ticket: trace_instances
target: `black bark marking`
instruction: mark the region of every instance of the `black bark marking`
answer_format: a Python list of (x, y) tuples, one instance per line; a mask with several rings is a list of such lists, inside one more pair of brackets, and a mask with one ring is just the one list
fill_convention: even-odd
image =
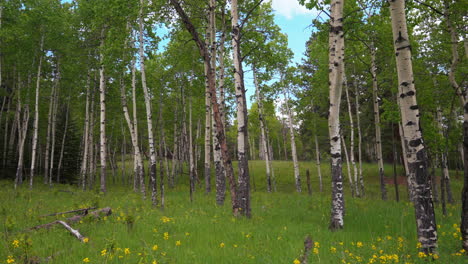
[(410, 96), (414, 96), (415, 94), (415, 92), (413, 91), (409, 91), (409, 93), (408, 91), (406, 95)]
[(335, 142), (340, 138), (336, 136), (331, 139)]
[(406, 125), (406, 126), (410, 126), (415, 125), (415, 123), (411, 121), (408, 121)]
[(417, 139), (409, 141), (409, 146), (413, 147), (417, 147), (422, 144), (422, 139), (420, 138)]
[(406, 86), (410, 85), (409, 84), (408, 82), (403, 82), (399, 85)]
[(339, 153), (332, 153), (331, 156), (333, 158), (340, 158), (341, 156), (341, 154)]
[(411, 108), (409, 109), (413, 110), (417, 110), (419, 108), (418, 105), (413, 105), (409, 107)]

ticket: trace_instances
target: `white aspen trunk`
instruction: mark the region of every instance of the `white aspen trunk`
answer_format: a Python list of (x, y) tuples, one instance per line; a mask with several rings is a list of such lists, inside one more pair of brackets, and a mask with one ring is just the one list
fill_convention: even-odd
[(35, 94), (35, 107), (34, 114), (33, 137), (32, 146), (31, 163), (29, 187), (31, 189), (32, 189), (35, 170), (37, 148), (38, 136), (39, 114), (39, 101), (41, 74), (41, 70), (43, 59), (43, 55), (42, 55), (44, 44), (44, 35), (42, 35), (41, 38), (39, 56), (39, 61), (37, 71), (36, 89)]
[(193, 196), (195, 189), (195, 183), (194, 170), (195, 170), (193, 153), (192, 126), (192, 100), (190, 96), (189, 98), (189, 167), (190, 187), (190, 201), (193, 202)]
[(348, 178), (350, 186), (352, 198), (353, 197), (355, 196), (355, 191), (354, 187), (355, 185), (353, 181), (351, 170), (351, 166), (347, 149), (344, 137), (342, 136), (341, 135), (341, 139), (343, 147), (343, 148), (345, 155)]
[(330, 105), (328, 122), (329, 126), (330, 149), (331, 161), (332, 203), (330, 224), (329, 228), (332, 230), (342, 229), (344, 225), (344, 207), (343, 184), (341, 151), (339, 114), (343, 81), (344, 65), (344, 42), (343, 19), (343, 11), (344, 1), (332, 0), (331, 2), (329, 44), (329, 69)]
[[(134, 127), (135, 122), (131, 120), (130, 115), (128, 109), (126, 96), (124, 84), (121, 78), (121, 100), (124, 117), (125, 119), (130, 133), (134, 156), (135, 172), (135, 179), (139, 179), (143, 178), (143, 160), (139, 145), (138, 144), (138, 135), (136, 134), (135, 125)], [(139, 187), (142, 194), (143, 199), (146, 199), (146, 189), (144, 185)], [(132, 90), (135, 89), (134, 86), (135, 83), (132, 80)], [(132, 65), (132, 71), (134, 71), (134, 65)], [(132, 59), (132, 64), (134, 61)], [(136, 187), (136, 185), (133, 186)]]
[(52, 115), (54, 104), (54, 102), (56, 87), (57, 86), (53, 85), (52, 86), (49, 105), (48, 118), (47, 134), (46, 141), (45, 156), (44, 177), (44, 184), (48, 184), (49, 172), (49, 163), (50, 145), (50, 141), (52, 122)]
[[(447, 149), (445, 146), (442, 151), (441, 156), (440, 163), (442, 171), (442, 176), (444, 183), (444, 185), (445, 189), (440, 192), (445, 192), (447, 195), (447, 199), (448, 203), (452, 204), (454, 203), (453, 196), (451, 189), (450, 180), (447, 157)], [(445, 138), (445, 136), (443, 130), (442, 114), (442, 110), (439, 105), (437, 108), (437, 115), (438, 131), (441, 136), (441, 138)], [(435, 177), (433, 180), (435, 181)]]
[[(211, 135), (211, 94), (209, 88), (208, 80), (206, 80), (205, 89), (205, 126), (204, 161), (204, 166), (205, 188), (205, 192), (207, 193), (211, 192)], [(208, 69), (205, 65), (205, 75), (209, 74), (208, 73)]]
[(318, 140), (317, 120), (316, 115), (317, 114), (314, 108), (314, 104), (312, 99), (310, 107), (314, 113), (314, 120), (313, 124), (314, 136), (315, 149), (316, 155), (316, 164), (319, 181), (319, 188), (320, 192), (323, 192), (323, 183), (321, 169), (321, 165), (320, 150)]
[(163, 150), (162, 150), (164, 142), (164, 129), (163, 108), (163, 103), (162, 99), (163, 97), (163, 93), (162, 88), (160, 93), (159, 108), (159, 140), (158, 144), (159, 148), (159, 157), (160, 179), (160, 191), (161, 209), (164, 209), (165, 205), (165, 191), (164, 178), (163, 157)]
[[(152, 114), (151, 99), (147, 86), (146, 80), (145, 65), (144, 43), (143, 34), (143, 7), (145, 3), (145, 0), (140, 0), (139, 23), (139, 50), (140, 62), (141, 80), (144, 93), (146, 110), (147, 127), (148, 133), (148, 138), (150, 154), (150, 176), (153, 187), (156, 186), (156, 154), (154, 141), (153, 128)], [(152, 203), (154, 206), (157, 205), (157, 192), (154, 187), (152, 190)], [(141, 178), (140, 182), (144, 180)]]
[(354, 153), (354, 123), (351, 104), (350, 102), (349, 91), (347, 82), (345, 77), (345, 85), (344, 83), (345, 89), (346, 97), (350, 122), (350, 149), (349, 156), (351, 164), (353, 168), (353, 176), (354, 176), (352, 189), (353, 188), (354, 188), (354, 192), (357, 197), (360, 197), (358, 178), (358, 172), (355, 160)]
[(15, 116), (18, 129), (18, 162), (16, 176), (14, 186), (15, 190), (19, 184), (20, 186), (23, 181), (24, 157), (24, 146), (28, 128), (29, 116), (29, 106), (25, 104), (23, 111), (23, 115), (21, 115), (22, 109), (21, 111), (22, 106), (21, 97), (21, 80), (18, 76), (18, 83), (17, 110), (17, 114)]
[(361, 125), (360, 120), (359, 99), (359, 89), (357, 85), (357, 81), (355, 79), (354, 81), (355, 91), (356, 111), (357, 128), (358, 134), (358, 149), (359, 169), (359, 183), (360, 193), (362, 197), (365, 195), (365, 191), (364, 182), (362, 171), (362, 140)]
[(225, 10), (226, 8), (224, 1), (221, 7), (221, 20), (222, 28), (221, 32), (218, 57), (219, 65), (218, 81), (219, 101), (219, 108), (221, 120), (223, 125), (224, 130), (226, 126), (225, 121), (226, 121), (225, 114), (225, 93), (224, 89), (225, 81), (225, 68), (224, 59), (225, 53), (226, 31), (226, 15)]
[(174, 188), (175, 184), (176, 167), (177, 161), (177, 151), (178, 147), (177, 130), (177, 108), (174, 112), (174, 127), (173, 132), (174, 130), (173, 137), (174, 143), (172, 157), (172, 164), (171, 177), (169, 181), (169, 186), (170, 188)]
[(380, 186), (381, 192), (381, 200), (387, 200), (387, 192), (385, 184), (385, 179), (383, 158), (382, 153), (381, 130), (378, 96), (378, 87), (376, 71), (377, 68), (375, 63), (376, 51), (372, 42), (371, 45), (371, 69), (373, 93), (374, 120), (375, 130), (376, 145), (376, 149), (377, 161), (379, 169)]
[(259, 90), (259, 86), (257, 78), (257, 74), (256, 70), (255, 65), (252, 66), (253, 70), (254, 83), (256, 90), (256, 94), (258, 106), (260, 126), (261, 132), (261, 140), (263, 148), (262, 147), (263, 153), (263, 158), (265, 159), (266, 173), (267, 187), (267, 191), (270, 192), (272, 191), (271, 168), (270, 162), (270, 158), (268, 154), (268, 145), (267, 143), (268, 139), (266, 133), (266, 123), (264, 118), (263, 107), (263, 99), (261, 95)]
[(68, 98), (68, 100), (66, 108), (65, 125), (62, 139), (58, 165), (57, 170), (57, 176), (56, 180), (58, 184), (60, 183), (60, 179), (62, 167), (62, 163), (63, 159), (65, 142), (67, 134), (68, 129), (69, 111), (70, 98)]
[[(171, 4), (173, 5), (180, 17), (187, 31), (191, 34), (197, 45), (204, 62), (205, 67), (207, 67), (208, 71), (206, 71), (209, 86), (212, 97), (211, 100), (213, 107), (214, 118), (218, 128), (217, 135), (216, 135), (220, 143), (223, 163), (226, 170), (226, 178), (229, 179), (231, 200), (233, 215), (238, 216), (240, 209), (237, 187), (234, 176), (231, 157), (228, 149), (224, 129), (224, 125), (219, 111), (220, 109), (217, 99), (215, 74), (210, 62), (210, 55), (204, 42), (200, 38), (197, 31), (178, 1), (176, 0), (170, 0)], [(247, 213), (244, 209), (243, 213)]]
[[(130, 126), (131, 124), (133, 129), (134, 138), (132, 138), (132, 144), (134, 152), (135, 175), (134, 180), (134, 191), (137, 191), (138, 185), (140, 183), (140, 190), (145, 198), (146, 196), (146, 190), (144, 178), (144, 172), (143, 159), (139, 145), (138, 132), (137, 106), (136, 99), (136, 64), (134, 55), (132, 58), (132, 68), (131, 72), (132, 76), (132, 106), (133, 122), (130, 124), (126, 124)], [(131, 43), (134, 49), (134, 42)], [(138, 152), (137, 152), (135, 147), (138, 147)]]
[[(95, 175), (96, 169), (96, 162), (95, 160), (97, 156), (95, 151), (94, 134), (94, 130), (95, 124), (94, 126), (95, 118), (94, 110), (95, 108), (95, 93), (96, 87), (94, 87), (91, 92), (91, 98), (90, 117), (90, 121), (89, 136), (88, 140), (89, 140), (88, 146), (89, 150), (88, 161), (88, 170), (87, 174), (88, 180), (88, 184), (91, 188)], [(83, 184), (83, 191), (86, 187), (86, 178), (83, 180), (85, 180)]]
[(432, 198), (430, 178), (427, 169), (427, 155), (422, 136), (419, 119), (419, 112), (416, 97), (416, 91), (414, 83), (411, 56), (411, 49), (406, 22), (405, 5), (404, 0), (389, 0), (395, 53), (399, 86), (399, 103), (402, 119), (405, 143), (407, 150), (406, 157), (408, 161), (409, 175), (410, 180), (413, 182), (415, 195), (414, 202), (418, 239), (421, 244), (421, 251), (428, 254), (437, 250), (437, 229)]
[(51, 145), (50, 162), (48, 178), (48, 182), (49, 186), (52, 186), (52, 182), (54, 166), (55, 157), (56, 129), (57, 114), (58, 108), (58, 95), (59, 89), (60, 71), (59, 64), (57, 61), (57, 75), (55, 81), (55, 88), (56, 90), (54, 94), (53, 101), (52, 117), (51, 134), (51, 141), (52, 139)]
[[(5, 126), (4, 135), (3, 159), (3, 168), (5, 168), (7, 163), (7, 159), (8, 139), (9, 118), (9, 117), (8, 113), (5, 118)], [(9, 97), (8, 100), (7, 108), (9, 112), (10, 106), (10, 104), (12, 100), (12, 97)], [(15, 120), (11, 120), (13, 121), (14, 124), (15, 122)]]
[(247, 109), (244, 82), (244, 73), (242, 67), (242, 61), (240, 46), (240, 27), (238, 21), (238, 0), (231, 0), (231, 14), (233, 58), (234, 66), (234, 72), (235, 90), (237, 110), (237, 123), (238, 127), (237, 134), (238, 166), (239, 170), (238, 177), (238, 196), (241, 213), (249, 217), (251, 213), (250, 202), (250, 179), (247, 155), (248, 147), (248, 134), (247, 127), (248, 123), (247, 116)]
[(291, 143), (291, 148), (293, 163), (294, 170), (294, 174), (296, 189), (297, 192), (301, 192), (301, 182), (300, 175), (299, 166), (295, 141), (294, 129), (293, 125), (292, 114), (289, 104), (289, 93), (287, 88), (283, 85), (283, 93), (284, 93), (286, 109), (287, 113), (289, 130)]
[(99, 58), (100, 56), (100, 66), (99, 70), (100, 80), (99, 84), (100, 104), (100, 167), (101, 165), (100, 172), (100, 191), (106, 194), (106, 171), (107, 155), (106, 122), (106, 104), (105, 100), (106, 84), (105, 75), (104, 56), (103, 52), (104, 46), (104, 34), (105, 32), (103, 27), (101, 34), (100, 51)]
[(82, 159), (80, 173), (80, 178), (82, 190), (85, 190), (86, 182), (86, 177), (88, 170), (88, 164), (89, 164), (88, 160), (89, 150), (89, 133), (90, 127), (89, 120), (90, 116), (89, 112), (90, 102), (90, 74), (88, 70), (86, 89), (86, 94), (85, 113), (85, 117), (84, 138), (84, 146)]
[(403, 128), (401, 122), (399, 122), (399, 132), (401, 141), (402, 153), (404, 167), (407, 180), (409, 201), (410, 200), (412, 203), (414, 200), (414, 192), (413, 181), (411, 181), (409, 174), (409, 170), (408, 163), (407, 159), (405, 157), (407, 156), (407, 152), (405, 143), (404, 136)]

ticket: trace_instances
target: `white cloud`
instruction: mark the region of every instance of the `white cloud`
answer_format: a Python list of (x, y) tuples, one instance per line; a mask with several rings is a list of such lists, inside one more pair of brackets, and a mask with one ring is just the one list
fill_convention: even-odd
[(298, 0), (271, 0), (273, 9), (275, 10), (277, 14), (281, 15), (289, 19), (296, 15), (312, 14), (314, 12), (311, 10), (309, 10), (303, 6), (299, 4)]

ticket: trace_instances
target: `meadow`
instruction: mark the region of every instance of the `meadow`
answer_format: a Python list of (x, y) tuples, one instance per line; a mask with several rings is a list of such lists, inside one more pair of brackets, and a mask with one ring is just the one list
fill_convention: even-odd
[[(142, 200), (141, 195), (133, 192), (130, 186), (123, 186), (119, 182), (109, 185), (107, 194), (101, 194), (97, 191), (83, 191), (71, 185), (56, 185), (51, 188), (38, 183), (32, 191), (25, 185), (14, 191), (12, 181), (0, 181), (1, 190), (0, 195), (0, 263), (158, 263), (299, 263), (304, 250), (304, 238), (309, 235), (313, 241), (308, 263), (467, 263), (466, 257), (460, 249), (460, 192), (462, 184), (461, 171), (458, 176), (451, 170), (453, 191), (456, 203), (448, 206), (448, 213), (443, 217), (440, 204), (436, 206), (439, 241), (438, 254), (429, 257), (418, 252), (414, 213), (414, 209), (408, 201), (406, 186), (400, 185), (401, 202), (395, 202), (393, 185), (387, 185), (390, 200), (380, 201), (377, 166), (373, 164), (364, 164), (366, 194), (364, 198), (352, 198), (347, 181), (345, 185), (346, 218), (343, 230), (335, 232), (328, 231), (330, 208), (330, 186), (329, 167), (326, 163), (322, 167), (324, 192), (319, 192), (315, 162), (301, 162), (303, 193), (295, 193), (292, 162), (277, 161), (273, 163), (277, 184), (277, 192), (266, 193), (265, 169), (263, 161), (251, 161), (249, 165), (252, 179), (252, 218), (232, 217), (228, 194), (224, 206), (216, 206), (214, 193), (205, 194), (202, 184), (198, 185), (193, 203), (189, 199), (188, 179), (183, 174), (174, 189), (166, 188), (166, 205), (164, 209), (152, 208), (150, 199)], [(99, 219), (87, 217), (72, 226), (86, 236), (85, 242), (80, 242), (61, 226), (57, 225), (49, 229), (26, 230), (31, 227), (71, 216), (65, 215), (41, 217), (46, 214), (94, 206), (100, 208), (110, 206), (113, 214)], [(305, 169), (310, 169), (312, 181), (312, 195), (307, 194)], [(387, 178), (391, 177), (391, 166), (386, 168)], [(346, 177), (346, 167), (343, 171)]]

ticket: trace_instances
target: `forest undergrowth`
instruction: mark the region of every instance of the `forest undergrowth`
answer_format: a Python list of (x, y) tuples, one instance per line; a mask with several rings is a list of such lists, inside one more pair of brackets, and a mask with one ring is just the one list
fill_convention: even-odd
[[(436, 211), (439, 240), (438, 253), (430, 256), (418, 252), (413, 205), (408, 201), (406, 185), (399, 185), (401, 201), (395, 202), (394, 185), (387, 185), (390, 200), (384, 201), (380, 200), (377, 164), (364, 164), (363, 170), (366, 187), (365, 198), (352, 198), (347, 181), (345, 185), (345, 198), (346, 212), (344, 229), (333, 233), (328, 228), (330, 212), (330, 171), (328, 165), (322, 165), (323, 181), (323, 193), (319, 192), (316, 168), (313, 162), (301, 162), (302, 193), (296, 193), (292, 166), (292, 162), (278, 161), (273, 162), (277, 192), (266, 193), (265, 167), (263, 161), (249, 161), (252, 191), (252, 219), (232, 217), (228, 193), (224, 206), (216, 206), (215, 193), (205, 194), (201, 178), (192, 204), (189, 199), (188, 176), (184, 174), (178, 179), (176, 188), (171, 189), (166, 185), (165, 209), (153, 208), (150, 199), (142, 200), (140, 193), (134, 193), (129, 185), (123, 186), (118, 175), (113, 185), (110, 177), (108, 191), (105, 195), (93, 190), (84, 192), (72, 185), (36, 186), (31, 190), (25, 185), (13, 191), (12, 181), (1, 180), (0, 205), (0, 263), (158, 263), (299, 263), (304, 253), (304, 241), (307, 235), (313, 240), (308, 263), (466, 263), (466, 257), (460, 249), (460, 192), (462, 184), (462, 173), (452, 172), (452, 186), (456, 199), (455, 204), (447, 206), (447, 215), (443, 217), (440, 203), (436, 205)], [(82, 243), (61, 226), (57, 225), (49, 229), (27, 230), (34, 226), (74, 216), (70, 214), (45, 217), (40, 216), (52, 213), (90, 207), (102, 208), (110, 206), (113, 214), (97, 219), (87, 216), (80, 221), (70, 225), (86, 237)], [(308, 195), (305, 176), (306, 168), (311, 170), (312, 195)], [(387, 166), (387, 178), (391, 178), (391, 167)]]

